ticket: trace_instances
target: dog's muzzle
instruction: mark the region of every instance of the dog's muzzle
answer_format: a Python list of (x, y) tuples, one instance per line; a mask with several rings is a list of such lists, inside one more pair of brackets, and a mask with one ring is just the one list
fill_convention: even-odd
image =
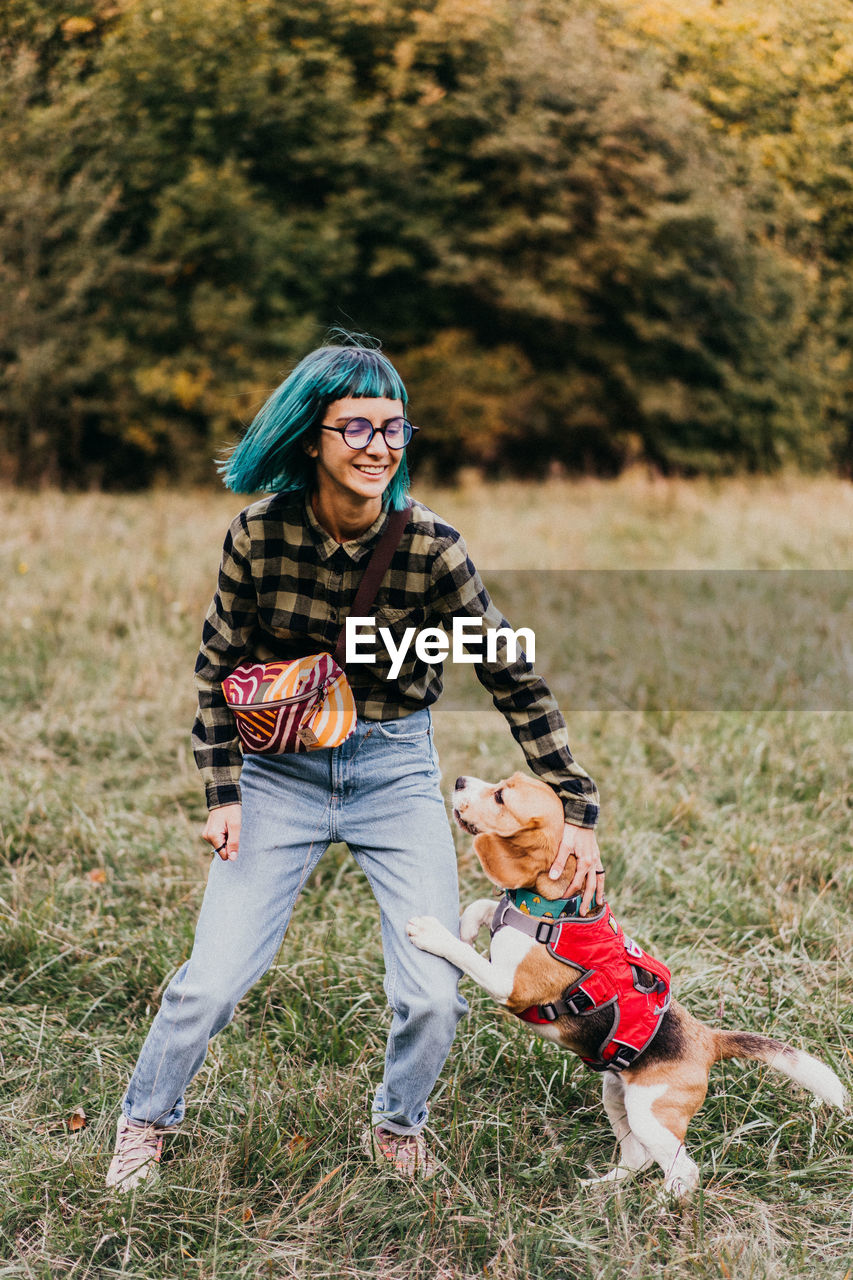
[(453, 815), (455, 820), (460, 827), (469, 834), (474, 835), (479, 834), (478, 829), (472, 824), (462, 818), (458, 810), (454, 806)]
[(469, 799), (476, 801), (481, 792), (487, 788), (488, 784), (478, 779), (465, 776), (458, 776), (455, 781), (454, 788), (455, 802), (453, 808), (453, 816), (458, 825), (469, 834), (474, 835), (480, 834), (478, 828), (461, 815), (460, 806), (464, 807)]

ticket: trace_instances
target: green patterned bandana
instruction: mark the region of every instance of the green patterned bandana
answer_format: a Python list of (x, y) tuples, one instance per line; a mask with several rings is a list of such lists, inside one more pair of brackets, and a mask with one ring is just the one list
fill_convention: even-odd
[[(519, 888), (506, 890), (510, 900), (517, 909), (530, 916), (552, 919), (565, 918), (574, 918), (578, 917), (582, 896), (581, 892), (569, 898), (550, 900), (541, 896), (532, 890)], [(594, 913), (597, 904), (594, 896), (590, 905), (590, 914)]]

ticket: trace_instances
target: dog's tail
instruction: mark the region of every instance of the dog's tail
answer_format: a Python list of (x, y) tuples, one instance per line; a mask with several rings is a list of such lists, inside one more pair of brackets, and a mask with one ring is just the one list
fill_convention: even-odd
[(845, 1107), (846, 1096), (844, 1086), (836, 1074), (825, 1064), (811, 1055), (768, 1037), (750, 1033), (719, 1031), (716, 1035), (716, 1061), (733, 1058), (755, 1059), (763, 1062), (771, 1069), (782, 1073), (813, 1093), (822, 1100), (838, 1108)]

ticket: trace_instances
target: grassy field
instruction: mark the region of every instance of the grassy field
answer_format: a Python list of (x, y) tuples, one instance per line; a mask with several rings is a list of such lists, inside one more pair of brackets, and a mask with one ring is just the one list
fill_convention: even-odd
[[(360, 875), (344, 847), (331, 848), (297, 906), (283, 953), (214, 1045), (191, 1092), (187, 1125), (167, 1149), (160, 1185), (145, 1196), (115, 1200), (103, 1186), (119, 1100), (166, 979), (187, 955), (208, 860), (199, 837), (204, 807), (187, 740), (194, 707), (190, 671), (227, 521), (242, 503), (234, 496), (168, 493), (130, 497), (1, 494), (5, 631), (0, 692), (0, 1073), (0, 1277), (363, 1278), (414, 1280), (746, 1277), (771, 1279), (853, 1277), (851, 1122), (752, 1064), (719, 1066), (689, 1139), (705, 1185), (694, 1205), (665, 1213), (654, 1203), (659, 1174), (643, 1175), (622, 1193), (580, 1189), (579, 1178), (609, 1168), (614, 1145), (598, 1100), (600, 1080), (567, 1055), (525, 1033), (466, 982), (472, 1014), (461, 1028), (432, 1106), (431, 1133), (449, 1171), (430, 1187), (408, 1187), (364, 1163), (357, 1141), (382, 1060), (386, 1027), (376, 911), (350, 912)], [(849, 712), (582, 710), (565, 706), (574, 750), (602, 787), (601, 839), (613, 903), (632, 934), (672, 964), (678, 997), (714, 1025), (762, 1030), (820, 1054), (850, 1083), (853, 947)], [(475, 481), (423, 497), (462, 528), (482, 569), (852, 568), (853, 489), (832, 480), (685, 484), (632, 476), (616, 481), (485, 487)], [(523, 764), (504, 724), (471, 678), (464, 709), (436, 711), (436, 732), (446, 783), (461, 771), (491, 778)], [(482, 894), (486, 883), (463, 835), (458, 842), (463, 901)], [(85, 1110), (85, 1128), (69, 1127), (75, 1107)]]

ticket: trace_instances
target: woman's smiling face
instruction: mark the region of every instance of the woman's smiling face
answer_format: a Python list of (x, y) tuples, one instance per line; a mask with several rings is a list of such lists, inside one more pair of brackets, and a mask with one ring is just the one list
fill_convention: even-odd
[(328, 404), (322, 420), (325, 425), (342, 428), (352, 418), (364, 418), (376, 429), (370, 444), (356, 451), (348, 445), (339, 431), (319, 430), (316, 443), (307, 448), (308, 454), (316, 459), (318, 494), (334, 503), (335, 497), (365, 501), (379, 499), (400, 465), (403, 451), (389, 449), (379, 429), (392, 419), (403, 417), (405, 412), (401, 400), (382, 397), (347, 397)]

